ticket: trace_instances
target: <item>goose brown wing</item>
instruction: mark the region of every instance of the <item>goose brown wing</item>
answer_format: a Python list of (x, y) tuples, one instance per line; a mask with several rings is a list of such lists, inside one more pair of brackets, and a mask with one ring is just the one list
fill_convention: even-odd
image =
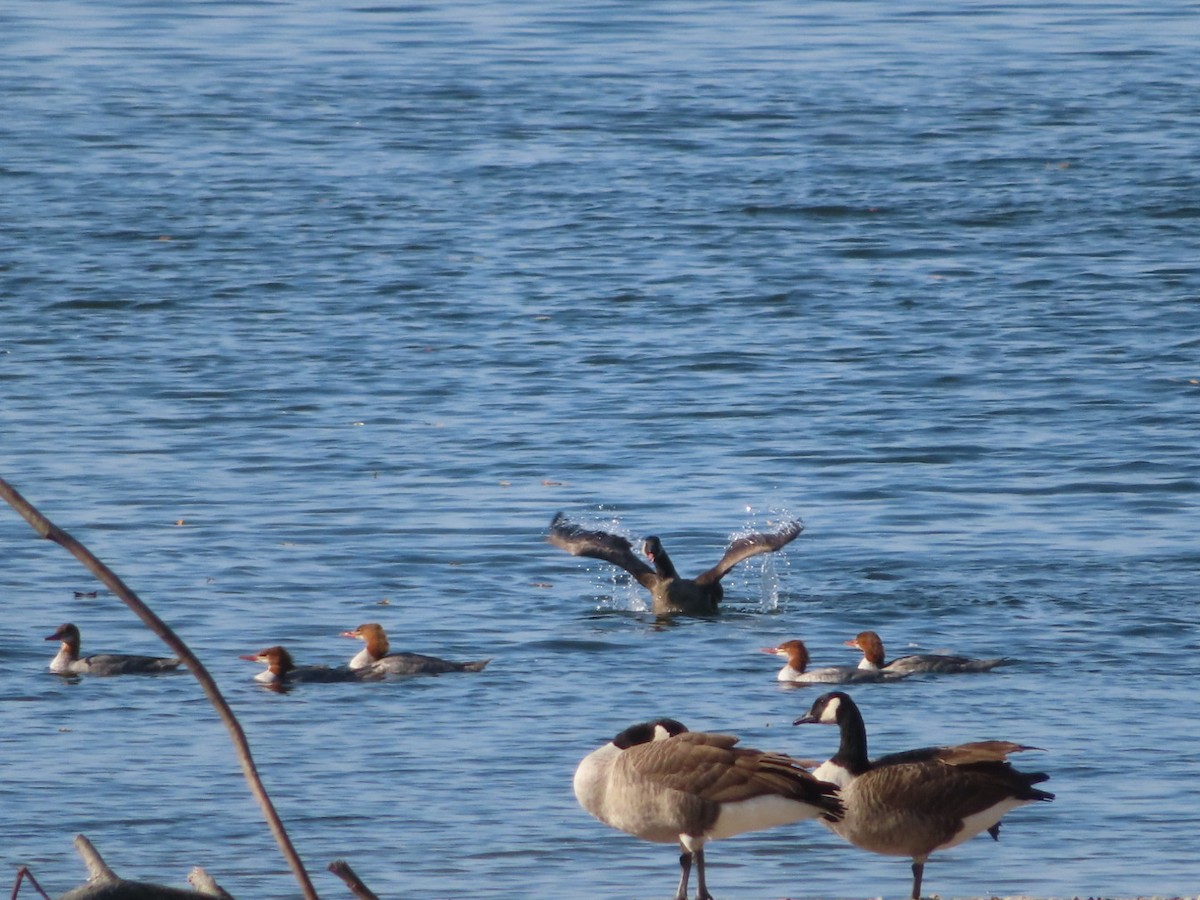
[(703, 585), (717, 582), (736, 565), (747, 558), (764, 553), (777, 551), (795, 539), (803, 530), (804, 526), (799, 520), (791, 520), (776, 532), (770, 533), (755, 533), (738, 539), (732, 542), (717, 565), (703, 573), (695, 579), (696, 583)]
[(989, 762), (952, 766), (937, 762), (894, 765), (872, 770), (854, 781), (847, 790), (846, 802), (859, 814), (872, 819), (885, 819), (901, 814), (908, 821), (905, 840), (922, 843), (924, 852), (930, 852), (955, 836), (961, 827), (963, 819), (991, 808), (1011, 798), (1027, 800), (1052, 799), (1053, 795), (1031, 788), (1030, 779), (1043, 780), (1047, 776), (1022, 774), (1005, 762)]
[(980, 762), (1004, 762), (1010, 754), (1042, 749), (1007, 741), (987, 740), (940, 748), (939, 759), (949, 765), (956, 766)]
[(834, 786), (816, 779), (796, 760), (785, 755), (735, 747), (738, 739), (731, 735), (687, 732), (662, 741), (639, 745), (622, 754), (620, 764), (628, 764), (639, 777), (712, 803), (731, 803), (768, 795), (779, 795), (814, 805), (835, 818), (840, 815), (841, 805)]
[(618, 566), (628, 572), (641, 584), (651, 590), (659, 578), (652, 568), (636, 556), (629, 541), (624, 537), (606, 532), (586, 529), (570, 521), (560, 512), (552, 519), (546, 541), (574, 555), (599, 559)]
[(955, 766), (987, 761), (1004, 762), (1009, 754), (1040, 749), (1007, 741), (989, 740), (949, 746), (933, 746), (888, 754), (871, 761), (872, 769), (901, 764), (938, 761), (948, 765)]

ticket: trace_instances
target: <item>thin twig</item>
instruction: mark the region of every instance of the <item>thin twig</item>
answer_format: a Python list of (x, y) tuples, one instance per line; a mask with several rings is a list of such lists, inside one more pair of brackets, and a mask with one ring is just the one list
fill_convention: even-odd
[(0, 496), (22, 516), (39, 535), (60, 545), (70, 552), (114, 594), (126, 604), (187, 666), (199, 683), (231, 735), (247, 782), (265, 817), (272, 833), (301, 888), (306, 900), (318, 900), (318, 895), (275, 809), (259, 776), (244, 731), (211, 675), (187, 645), (109, 568), (92, 554), (87, 548), (44, 516), (4, 479), (0, 477)]
[(17, 875), (11, 897), (11, 900), (16, 900), (21, 884), (22, 878), (27, 878), (44, 900), (52, 900), (49, 896), (37, 881), (32, 872), (27, 866), (21, 865), (17, 871)]

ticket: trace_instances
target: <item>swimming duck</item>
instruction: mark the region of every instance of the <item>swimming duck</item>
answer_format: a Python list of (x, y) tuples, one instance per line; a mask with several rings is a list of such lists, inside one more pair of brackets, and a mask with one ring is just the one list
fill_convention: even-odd
[(850, 640), (844, 641), (845, 645), (861, 650), (864, 655), (858, 666), (861, 670), (894, 672), (903, 674), (934, 673), (938, 674), (984, 672), (1010, 661), (1006, 658), (975, 659), (954, 655), (923, 654), (902, 656), (886, 664), (883, 642), (875, 631), (863, 631)]
[(832, 683), (836, 684), (895, 681), (905, 678), (908, 673), (865, 669), (852, 666), (832, 666), (809, 670), (808, 666), (810, 659), (806, 646), (801, 640), (795, 639), (782, 642), (779, 646), (761, 648), (761, 652), (785, 658), (787, 661), (777, 674), (777, 680), (781, 682), (800, 683)]
[(364, 640), (365, 647), (349, 661), (350, 670), (370, 670), (374, 672), (409, 675), (420, 674), (439, 674), (462, 671), (482, 671), (491, 659), (468, 662), (456, 662), (425, 655), (405, 652), (389, 653), (389, 642), (382, 626), (377, 623), (365, 623), (350, 631), (342, 632), (340, 636)]
[(266, 665), (266, 669), (255, 676), (256, 681), (269, 685), (304, 683), (326, 683), (377, 680), (383, 677), (383, 673), (373, 672), (369, 669), (353, 670), (348, 667), (331, 667), (323, 665), (297, 666), (289, 652), (283, 647), (278, 645), (263, 649), (256, 653), (240, 656), (241, 659)]
[(50, 664), (49, 671), (55, 674), (107, 676), (125, 674), (158, 674), (176, 671), (181, 664), (180, 659), (130, 655), (103, 654), (80, 658), (81, 633), (78, 627), (71, 623), (64, 623), (44, 640), (61, 640), (60, 648)]

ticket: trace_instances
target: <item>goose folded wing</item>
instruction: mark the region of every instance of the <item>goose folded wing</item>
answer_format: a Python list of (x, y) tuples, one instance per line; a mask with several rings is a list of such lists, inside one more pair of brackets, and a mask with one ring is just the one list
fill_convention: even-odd
[(798, 761), (785, 755), (735, 747), (739, 739), (731, 735), (689, 732), (664, 741), (639, 746), (640, 754), (626, 753), (621, 762), (629, 761), (639, 776), (665, 787), (683, 792), (713, 803), (734, 803), (769, 795), (780, 795), (816, 805), (837, 816), (841, 808), (833, 786), (817, 780)]

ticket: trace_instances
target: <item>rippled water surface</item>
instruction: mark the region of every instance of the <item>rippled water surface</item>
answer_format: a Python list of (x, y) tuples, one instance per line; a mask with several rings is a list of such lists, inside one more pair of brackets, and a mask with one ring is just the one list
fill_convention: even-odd
[[(1012, 656), (1016, 663), (989, 675), (854, 687), (877, 751), (998, 736), (1046, 748), (1020, 764), (1049, 772), (1057, 801), (1010, 814), (998, 845), (982, 837), (932, 859), (925, 890), (946, 896), (1195, 894), (1200, 717), (1196, 691), (1200, 360), (1200, 112), (1195, 3), (630, 3), (554, 4), (80, 3), (58, 0), (0, 9), (0, 474), (109, 564), (206, 660), (243, 722), (268, 786), (322, 894), (346, 895), (324, 865), (344, 857), (382, 897), (668, 897), (676, 881), (676, 852), (601, 827), (577, 807), (569, 786), (576, 761), (628, 724), (662, 714), (807, 758), (833, 752), (833, 729), (790, 727), (818, 692), (780, 688), (760, 647), (801, 636), (819, 663), (853, 661), (841, 641), (870, 627), (892, 647)], [(83, 880), (70, 838), (85, 832), (122, 875), (176, 883), (200, 863), (240, 898), (299, 895), (241, 778), (226, 735), (190, 677), (63, 681), (45, 672), (55, 625), (78, 622), (86, 651), (159, 652), (132, 614), (77, 564), (2, 508), (0, 865), (29, 864), (52, 892)], [(730, 536), (799, 515), (807, 530), (785, 553), (734, 570), (721, 619), (655, 623), (626, 577), (545, 544), (544, 527), (556, 511), (636, 537), (658, 533), (687, 575), (713, 565)], [(721, 842), (709, 852), (711, 889), (721, 898), (906, 897), (908, 863), (855, 851), (811, 822)], [(354, 650), (339, 631), (380, 620), (398, 648), (493, 662), (483, 674), (264, 692), (238, 655), (283, 642), (304, 662), (339, 662)]]

